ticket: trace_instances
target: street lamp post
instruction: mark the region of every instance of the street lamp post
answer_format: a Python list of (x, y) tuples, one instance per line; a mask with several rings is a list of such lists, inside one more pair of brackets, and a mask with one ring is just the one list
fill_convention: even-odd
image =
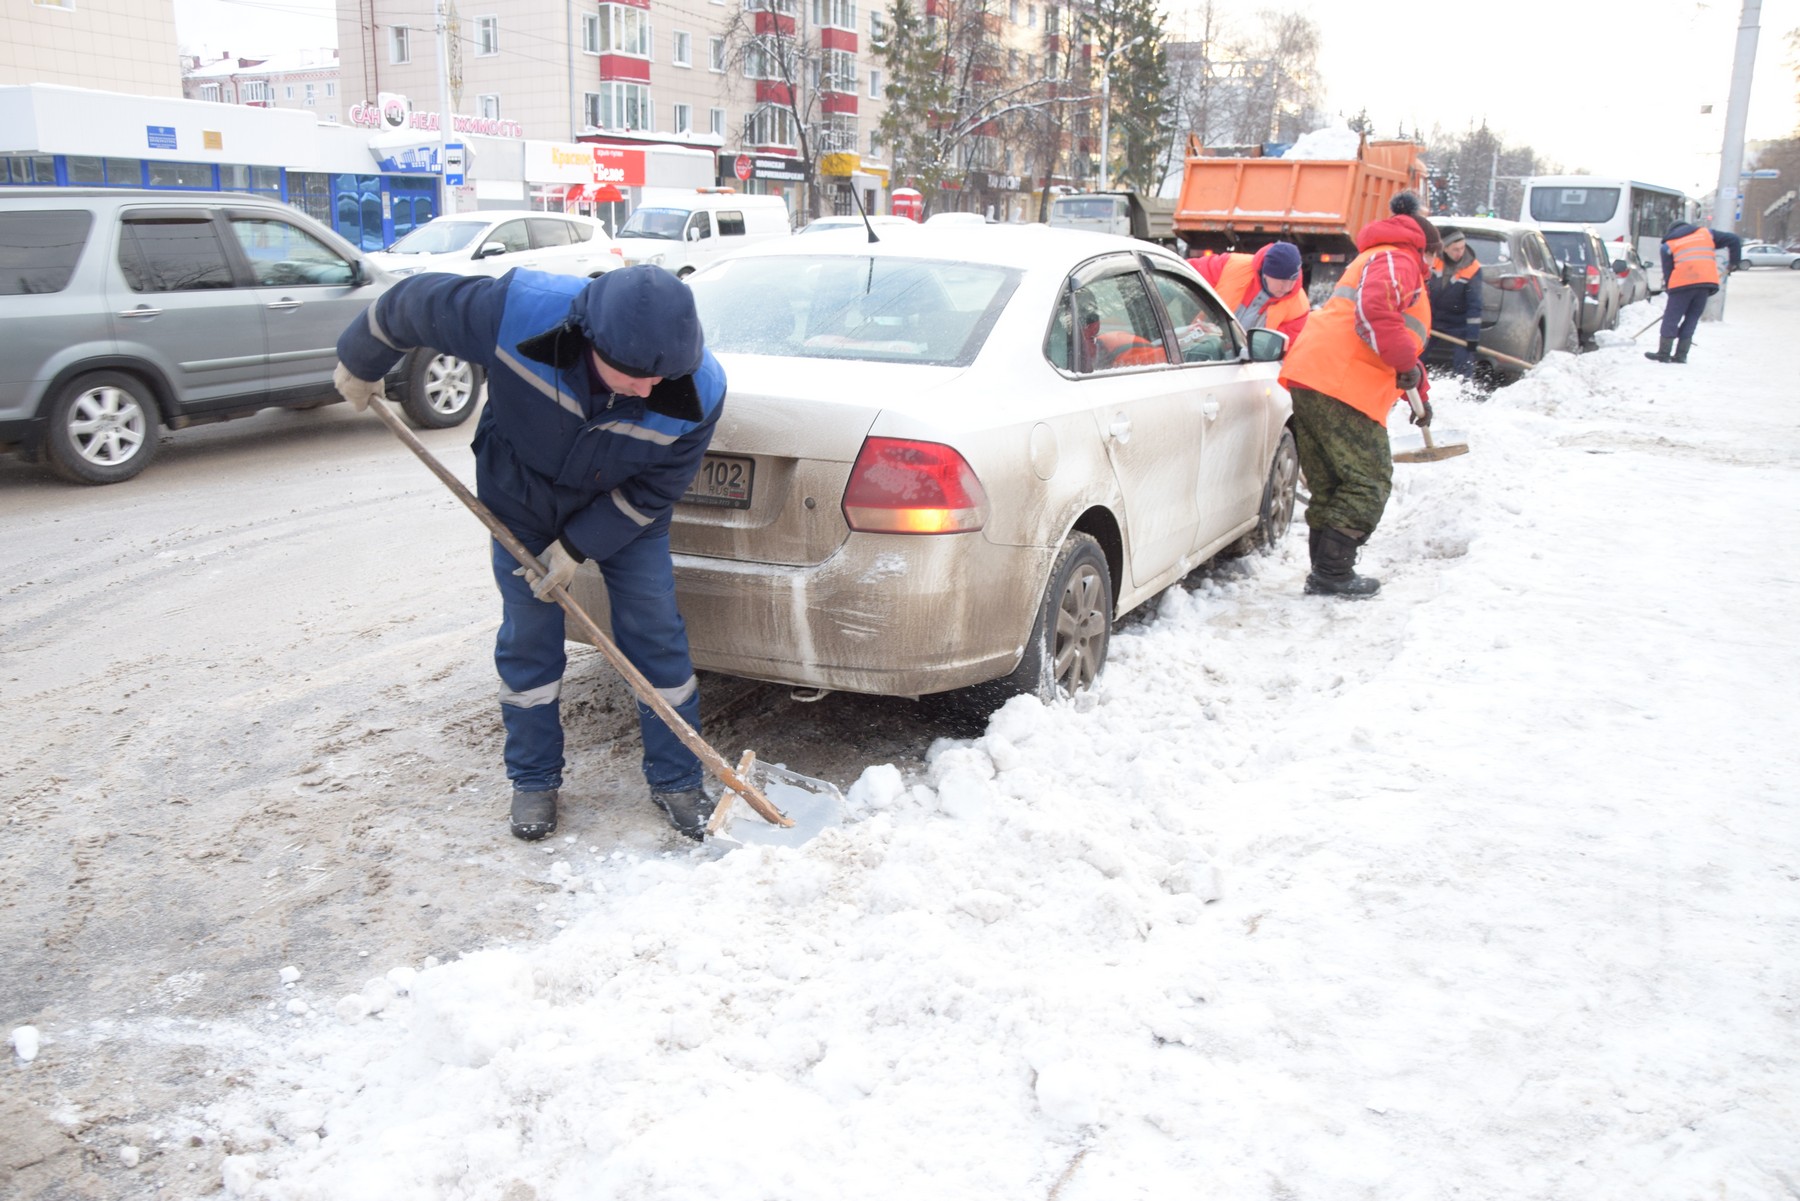
[(1110, 66), (1112, 58), (1124, 50), (1142, 43), (1144, 39), (1142, 34), (1112, 49), (1103, 57), (1102, 70), (1102, 111), (1100, 141), (1100, 192), (1108, 191), (1110, 186), (1109, 160), (1110, 156), (1109, 126), (1110, 112)]

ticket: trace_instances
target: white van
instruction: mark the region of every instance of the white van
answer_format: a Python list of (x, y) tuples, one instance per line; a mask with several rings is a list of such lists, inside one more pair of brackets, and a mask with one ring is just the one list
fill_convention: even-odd
[(728, 188), (675, 189), (645, 188), (638, 206), (618, 232), (617, 241), (627, 264), (658, 264), (684, 278), (694, 270), (735, 249), (769, 239), (792, 236), (787, 204), (782, 197), (744, 194)]

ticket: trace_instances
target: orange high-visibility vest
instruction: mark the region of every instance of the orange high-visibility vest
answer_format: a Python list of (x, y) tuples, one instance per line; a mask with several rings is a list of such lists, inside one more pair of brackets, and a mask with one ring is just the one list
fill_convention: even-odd
[(1673, 269), (1665, 284), (1668, 289), (1698, 285), (1718, 286), (1720, 278), (1715, 252), (1716, 248), (1710, 233), (1706, 228), (1699, 228), (1691, 233), (1665, 242), (1673, 258)]
[[(1250, 311), (1250, 304), (1263, 287), (1254, 266), (1254, 255), (1235, 254), (1230, 256), (1220, 276), (1216, 291), (1246, 330), (1259, 327), (1254, 321), (1255, 314)], [(1283, 297), (1273, 299), (1263, 312), (1260, 327), (1275, 330), (1310, 311), (1310, 303), (1304, 289), (1297, 280), (1295, 288)]]
[[(1480, 270), (1482, 265), (1476, 258), (1472, 252), (1467, 252), (1461, 266), (1450, 275), (1454, 279), (1466, 281), (1470, 279)], [(1445, 267), (1450, 264), (1440, 255), (1433, 258), (1432, 265), (1434, 272), (1442, 272)]]
[[(1344, 272), (1326, 303), (1311, 315), (1308, 324), (1284, 361), (1279, 381), (1285, 386), (1298, 385), (1328, 395), (1382, 424), (1401, 393), (1396, 384), (1396, 371), (1365, 342), (1367, 330), (1357, 310), (1357, 290), (1368, 263), (1379, 253), (1415, 254), (1411, 248), (1400, 246), (1377, 246), (1359, 255)], [(1423, 284), (1404, 307), (1402, 319), (1408, 337), (1414, 339), (1414, 352), (1423, 351), (1431, 329), (1429, 298)]]

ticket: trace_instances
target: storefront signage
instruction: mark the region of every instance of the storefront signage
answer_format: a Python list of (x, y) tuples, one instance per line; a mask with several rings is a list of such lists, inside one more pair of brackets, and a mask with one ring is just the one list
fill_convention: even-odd
[(646, 181), (645, 151), (640, 148), (613, 146), (590, 143), (563, 143), (527, 141), (525, 145), (525, 176), (530, 182), (592, 185), (609, 184), (620, 187), (642, 187)]
[(741, 181), (747, 181), (751, 176), (753, 168), (752, 161), (749, 156), (740, 154), (736, 158), (734, 164), (734, 175)]
[[(731, 175), (741, 181), (758, 180), (792, 182), (804, 182), (810, 178), (810, 172), (805, 161), (797, 158), (766, 155), (738, 155), (735, 160), (725, 155), (720, 155), (719, 182), (727, 186), (733, 181), (726, 176)], [(750, 169), (748, 176), (742, 173), (737, 164), (748, 158)]]
[(150, 125), (146, 127), (147, 147), (151, 149), (178, 149), (176, 127)]
[(824, 155), (820, 160), (820, 174), (826, 176), (847, 177), (858, 171), (860, 164), (860, 155), (853, 153), (838, 152)]
[[(389, 96), (387, 104), (377, 105), (364, 103), (351, 106), (348, 117), (352, 125), (368, 129), (434, 131), (441, 129), (439, 113), (413, 110), (396, 101), (403, 99)], [(453, 115), (451, 122), (451, 133), (523, 139), (523, 127), (519, 122), (505, 119)]]
[(974, 171), (969, 173), (969, 186), (978, 190), (1001, 191), (1018, 191), (1021, 187), (1021, 178), (1015, 175)]

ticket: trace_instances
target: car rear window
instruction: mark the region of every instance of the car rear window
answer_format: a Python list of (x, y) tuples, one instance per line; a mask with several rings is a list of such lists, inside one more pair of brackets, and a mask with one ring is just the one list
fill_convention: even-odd
[(1510, 262), (1505, 239), (1499, 235), (1465, 232), (1468, 247), (1482, 264), (1501, 264)]
[(0, 212), (0, 295), (47, 294), (66, 289), (93, 224), (92, 213), (82, 210)]
[(1559, 262), (1577, 265), (1596, 265), (1590, 240), (1585, 234), (1563, 231), (1544, 231), (1543, 235)]
[(1535, 187), (1530, 194), (1530, 211), (1534, 222), (1585, 223), (1590, 224), (1609, 222), (1614, 216), (1619, 206), (1620, 188)]
[(716, 351), (803, 358), (848, 359), (960, 366), (972, 361), (1019, 282), (1020, 272), (998, 266), (894, 257), (780, 255), (726, 261), (690, 280), (709, 347)]

